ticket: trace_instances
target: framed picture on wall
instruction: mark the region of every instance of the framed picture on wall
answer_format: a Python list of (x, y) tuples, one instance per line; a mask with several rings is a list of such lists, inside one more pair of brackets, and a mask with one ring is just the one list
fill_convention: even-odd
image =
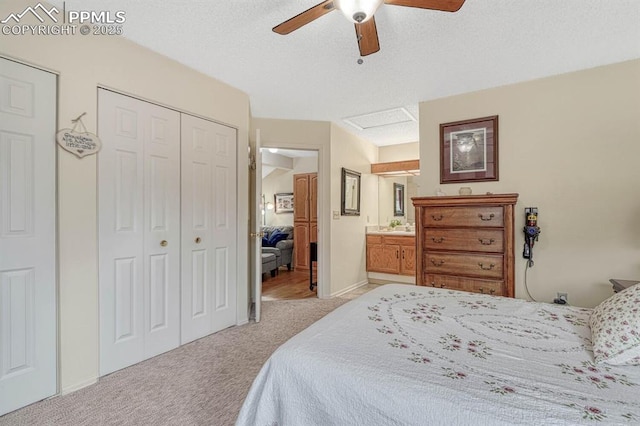
[(289, 213), (293, 213), (294, 211), (293, 197), (293, 193), (274, 193), (275, 205), (275, 214)]
[(440, 183), (453, 183), (487, 181), (498, 181), (498, 115), (487, 117), (441, 124), (440, 129)]

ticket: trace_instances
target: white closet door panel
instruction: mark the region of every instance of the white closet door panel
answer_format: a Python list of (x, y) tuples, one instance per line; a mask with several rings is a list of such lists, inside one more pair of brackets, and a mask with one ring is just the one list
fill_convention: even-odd
[(144, 247), (145, 259), (145, 358), (151, 357), (179, 346), (180, 340), (180, 113), (171, 110), (142, 102), (145, 108), (145, 184), (144, 188), (145, 228)]
[(138, 295), (135, 289), (140, 286), (138, 278), (138, 268), (135, 257), (129, 258), (115, 259), (114, 266), (114, 294), (113, 305), (115, 310), (114, 327), (114, 342), (119, 343), (137, 337), (135, 326), (139, 308)]
[(52, 74), (0, 58), (0, 415), (55, 394), (56, 390), (56, 311), (55, 204), (55, 153), (56, 77)]
[(214, 263), (215, 261), (215, 270), (216, 274), (214, 282), (214, 290), (215, 288), (214, 296), (215, 310), (218, 312), (229, 308), (229, 295), (230, 291), (229, 272), (229, 251), (227, 247), (221, 247), (216, 249)]
[(214, 215), (213, 240), (215, 245), (214, 258), (215, 276), (212, 306), (216, 307), (212, 319), (212, 331), (214, 332), (236, 324), (237, 254), (237, 182), (236, 177), (237, 167), (236, 158), (237, 154), (235, 129), (212, 123), (212, 130), (214, 134), (214, 146), (213, 159), (215, 171), (212, 184), (213, 188)]
[(182, 329), (181, 340), (183, 344), (204, 336), (210, 333), (210, 328), (212, 308), (211, 303), (211, 255), (212, 189), (211, 185), (212, 167), (211, 154), (213, 142), (211, 135), (207, 128), (208, 122), (183, 114), (181, 118), (182, 122), (182, 179), (182, 314)]
[(122, 239), (127, 236), (136, 237), (135, 231), (138, 224), (139, 198), (140, 185), (137, 184), (138, 178), (139, 162), (137, 153), (120, 150), (115, 150), (115, 157), (114, 172), (115, 186), (113, 194), (115, 199), (114, 211), (115, 217), (115, 230)]
[(192, 264), (192, 281), (189, 283), (185, 283), (185, 285), (190, 286), (191, 295), (191, 299), (186, 302), (191, 304), (191, 318), (196, 319), (207, 315), (207, 307), (208, 307), (206, 302), (208, 293), (206, 285), (208, 281), (208, 251), (206, 250), (193, 250), (191, 254)]
[(105, 90), (99, 90), (99, 134), (103, 142), (103, 148), (99, 154), (99, 177), (100, 321), (100, 373), (103, 375), (179, 346), (180, 322), (180, 246), (180, 171), (179, 113), (174, 111)]
[(182, 330), (182, 342), (185, 343), (232, 325), (236, 323), (236, 283), (235, 272), (237, 267), (236, 244), (237, 211), (236, 194), (236, 154), (237, 146), (235, 130), (209, 121), (183, 114), (182, 119), (182, 245), (183, 249)]
[(167, 254), (154, 255), (150, 257), (150, 294), (149, 331), (153, 333), (167, 328), (171, 325), (168, 316), (168, 306), (169, 282), (168, 277), (170, 268)]
[(144, 192), (144, 123), (143, 112), (138, 110), (138, 101), (106, 90), (99, 90), (98, 103), (98, 133), (104, 145), (98, 155), (99, 217), (99, 287), (100, 309), (100, 374), (104, 375), (138, 362), (144, 358), (144, 311), (143, 304), (144, 262), (143, 248), (144, 226), (143, 196)]
[(3, 219), (1, 232), (3, 237), (25, 237), (33, 235), (34, 217), (33, 207), (35, 183), (34, 179), (34, 137), (30, 135), (18, 134), (5, 131), (0, 131), (0, 158), (3, 176), (2, 204), (3, 208), (2, 215)]
[(34, 334), (36, 322), (34, 301), (35, 287), (35, 272), (33, 268), (14, 270), (0, 272), (0, 286), (1, 290), (0, 299), (2, 303), (0, 313), (0, 320), (3, 324), (1, 347), (0, 377), (5, 378), (12, 375), (16, 376), (34, 370), (35, 351), (34, 346)]

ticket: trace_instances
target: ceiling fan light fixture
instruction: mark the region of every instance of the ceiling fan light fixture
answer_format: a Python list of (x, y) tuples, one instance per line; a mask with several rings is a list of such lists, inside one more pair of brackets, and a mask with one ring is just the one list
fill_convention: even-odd
[(378, 8), (383, 2), (383, 0), (335, 0), (335, 6), (350, 20), (355, 23), (362, 23), (371, 19)]

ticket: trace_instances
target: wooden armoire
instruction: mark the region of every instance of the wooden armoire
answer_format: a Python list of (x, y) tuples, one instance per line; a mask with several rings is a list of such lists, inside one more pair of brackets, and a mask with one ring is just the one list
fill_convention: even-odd
[(299, 270), (308, 270), (310, 266), (310, 242), (317, 242), (317, 173), (306, 173), (293, 175), (294, 205), (294, 269)]

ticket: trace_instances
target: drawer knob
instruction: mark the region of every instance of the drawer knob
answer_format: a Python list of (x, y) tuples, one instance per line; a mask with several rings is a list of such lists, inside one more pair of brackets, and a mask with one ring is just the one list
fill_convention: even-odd
[(432, 219), (435, 221), (440, 221), (444, 218), (443, 217), (441, 214), (437, 216), (435, 215), (431, 215)]
[(435, 266), (441, 266), (445, 263), (444, 260), (440, 260), (430, 259), (431, 263)]
[(482, 221), (490, 221), (496, 216), (492, 213), (485, 217), (485, 215), (481, 213), (479, 213), (478, 216)]
[(440, 287), (441, 288), (445, 288), (445, 284), (440, 284), (439, 288)]
[(487, 245), (492, 245), (495, 241), (494, 239), (490, 239), (486, 240), (481, 238), (479, 238), (479, 242), (483, 245), (489, 246)]
[[(485, 293), (485, 289), (482, 287), (479, 288), (480, 292), (484, 294)], [(489, 289), (489, 293), (492, 294), (496, 293), (495, 292), (495, 289)]]
[(491, 270), (496, 266), (493, 263), (488, 266), (490, 267), (485, 267), (483, 263), (478, 263), (478, 264), (482, 270)]
[(433, 237), (431, 238), (434, 243), (442, 243), (444, 241), (444, 237), (440, 237), (436, 238), (437, 237)]

